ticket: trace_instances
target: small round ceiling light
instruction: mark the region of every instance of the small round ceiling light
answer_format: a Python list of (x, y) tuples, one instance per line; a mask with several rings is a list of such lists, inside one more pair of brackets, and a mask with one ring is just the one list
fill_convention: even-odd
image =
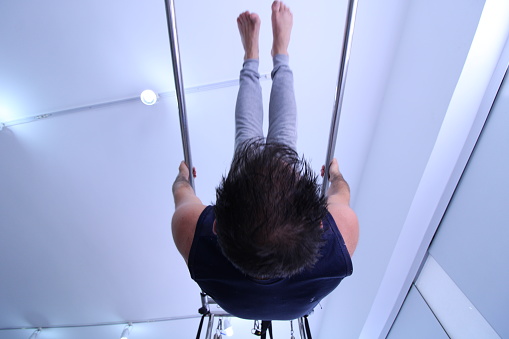
[(158, 94), (153, 91), (148, 89), (142, 92), (140, 96), (141, 101), (146, 105), (153, 105), (157, 102), (158, 98)]

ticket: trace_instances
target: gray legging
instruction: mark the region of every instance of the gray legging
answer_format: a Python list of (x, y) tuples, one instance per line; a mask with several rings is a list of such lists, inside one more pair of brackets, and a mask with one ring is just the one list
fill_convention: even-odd
[[(271, 74), (272, 78), (272, 86), (269, 105), (269, 127), (266, 142), (278, 142), (287, 145), (296, 150), (297, 132), (297, 115), (295, 98), (293, 84), (293, 74), (289, 67), (288, 62), (289, 59), (287, 55), (276, 55), (273, 59), (274, 68)], [(236, 131), (235, 136), (235, 150), (241, 144), (247, 140), (253, 138), (263, 138), (263, 113), (262, 92), (259, 80), (260, 76), (258, 72), (259, 61), (256, 59), (249, 59), (244, 62), (243, 68), (240, 73), (240, 86), (236, 103), (235, 116)]]

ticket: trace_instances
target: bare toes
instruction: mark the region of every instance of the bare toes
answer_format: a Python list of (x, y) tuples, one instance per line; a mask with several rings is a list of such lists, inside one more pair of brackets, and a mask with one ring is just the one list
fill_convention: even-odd
[(281, 6), (281, 2), (279, 1), (274, 1), (272, 5), (272, 10), (275, 11), (279, 11)]

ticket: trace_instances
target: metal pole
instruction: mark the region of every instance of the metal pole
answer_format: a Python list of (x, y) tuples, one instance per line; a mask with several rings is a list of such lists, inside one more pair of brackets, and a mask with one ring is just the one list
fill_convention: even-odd
[(173, 70), (176, 92), (179, 114), (183, 148), (184, 154), (184, 159), (189, 169), (189, 181), (194, 190), (194, 185), (193, 168), (191, 156), (189, 135), (188, 130), (187, 118), (185, 102), (184, 87), (183, 83), (178, 40), (174, 2), (173, 0), (165, 0), (166, 12), (172, 59)]
[(343, 46), (338, 81), (335, 98), (335, 103), (332, 118), (326, 159), (325, 164), (325, 171), (322, 188), (322, 196), (326, 195), (328, 189), (329, 179), (329, 167), (334, 156), (339, 122), (340, 118), (344, 92), (344, 88), (348, 66), (351, 48), (358, 0), (350, 0), (348, 7), (344, 33)]
[(303, 339), (307, 339), (306, 331), (305, 331), (303, 318), (301, 316), (298, 320), (299, 329), (300, 333), (300, 338)]
[(209, 320), (205, 337), (207, 339), (212, 339), (212, 333), (214, 321), (214, 314), (210, 314), (209, 316)]

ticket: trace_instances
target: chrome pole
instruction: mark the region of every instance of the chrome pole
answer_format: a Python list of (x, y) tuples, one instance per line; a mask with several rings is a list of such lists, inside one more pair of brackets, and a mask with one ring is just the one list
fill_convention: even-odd
[(173, 72), (175, 84), (177, 101), (179, 112), (180, 125), (184, 155), (184, 159), (189, 169), (189, 181), (194, 190), (194, 185), (193, 168), (191, 156), (189, 135), (185, 102), (185, 97), (180, 58), (176, 21), (175, 9), (173, 0), (165, 0), (168, 28), (172, 59)]
[(325, 164), (325, 171), (322, 188), (322, 196), (325, 196), (327, 192), (329, 184), (329, 168), (334, 156), (338, 129), (344, 93), (344, 89), (351, 49), (358, 0), (349, 0), (347, 15), (344, 32), (343, 45), (338, 81), (336, 89), (335, 101), (332, 118), (327, 152)]
[(209, 314), (209, 320), (205, 337), (207, 339), (212, 339), (212, 333), (214, 321), (214, 314), (210, 313), (212, 314)]
[(298, 318), (298, 322), (300, 334), (300, 338), (303, 339), (307, 339), (307, 337), (304, 325), (303, 317), (299, 317), (301, 318)]

